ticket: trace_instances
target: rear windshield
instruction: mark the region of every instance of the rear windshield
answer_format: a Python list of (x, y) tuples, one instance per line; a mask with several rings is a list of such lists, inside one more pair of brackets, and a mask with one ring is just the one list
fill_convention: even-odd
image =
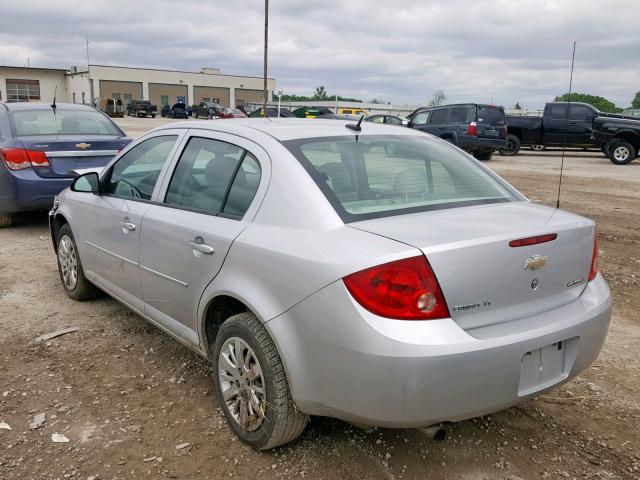
[(400, 136), (346, 136), (342, 137), (312, 138), (284, 142), (285, 146), (298, 158), (345, 222), (454, 207), (515, 201), (524, 199), (488, 170), (478, 164), (456, 148), (442, 141), (426, 137)]
[(46, 109), (15, 111), (11, 113), (12, 122), (16, 136), (51, 135), (99, 135), (120, 136), (121, 132), (117, 129), (113, 123), (102, 114), (91, 110), (65, 110), (58, 107), (54, 115), (53, 109)]
[(478, 105), (477, 116), (477, 120), (479, 123), (492, 124), (505, 124), (505, 116), (504, 111), (502, 107), (488, 106)]

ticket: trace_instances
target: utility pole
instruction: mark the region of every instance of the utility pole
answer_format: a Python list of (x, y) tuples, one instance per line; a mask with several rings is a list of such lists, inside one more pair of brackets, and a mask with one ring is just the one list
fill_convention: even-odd
[(267, 117), (267, 97), (268, 93), (267, 80), (267, 73), (268, 43), (268, 14), (269, 0), (265, 0), (265, 12), (264, 41), (264, 65), (263, 94), (263, 116)]
[(89, 46), (89, 42), (88, 35), (86, 35), (86, 46), (87, 68), (87, 73), (89, 85), (91, 106), (94, 106), (94, 92), (93, 83), (91, 78), (90, 67)]

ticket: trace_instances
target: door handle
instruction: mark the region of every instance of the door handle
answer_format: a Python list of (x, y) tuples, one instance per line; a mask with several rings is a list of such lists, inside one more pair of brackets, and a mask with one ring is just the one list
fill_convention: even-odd
[(210, 245), (203, 243), (199, 243), (195, 241), (192, 241), (188, 243), (194, 251), (195, 252), (203, 253), (204, 254), (210, 255), (214, 253), (214, 248)]
[(131, 231), (135, 231), (136, 227), (137, 226), (133, 223), (127, 222), (120, 222), (120, 226), (121, 226), (124, 232), (124, 230)]

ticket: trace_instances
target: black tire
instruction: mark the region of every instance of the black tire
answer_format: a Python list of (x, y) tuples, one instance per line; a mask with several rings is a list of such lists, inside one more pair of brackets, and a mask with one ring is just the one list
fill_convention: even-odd
[(151, 117), (155, 119), (156, 118), (156, 114), (152, 114)]
[[(273, 341), (259, 319), (249, 311), (229, 317), (221, 326), (210, 354), (214, 365), (214, 387), (229, 426), (242, 441), (259, 450), (268, 450), (287, 443), (297, 438), (304, 430), (308, 422), (308, 416), (298, 410), (291, 397), (283, 365)], [(230, 411), (229, 407), (223, 398), (221, 381), (218, 372), (227, 370), (220, 363), (220, 353), (226, 342), (233, 337), (243, 340), (254, 352), (260, 367), (266, 396), (264, 417), (258, 427), (252, 431), (243, 428)]]
[(625, 140), (619, 139), (614, 139), (609, 142), (609, 158), (611, 162), (617, 165), (625, 165), (631, 162), (636, 156), (636, 148), (632, 144)]
[(4, 212), (0, 212), (0, 228), (7, 228), (11, 226), (13, 221), (13, 215), (12, 213)]
[(195, 112), (194, 111), (193, 116), (196, 118), (194, 119), (198, 119), (199, 118), (197, 113)]
[[(102, 292), (87, 279), (84, 273), (73, 234), (68, 224), (64, 224), (59, 230), (56, 239), (56, 249), (58, 268), (61, 282), (66, 294), (71, 298), (77, 301), (90, 300), (102, 296)], [(65, 281), (60, 251), (61, 246), (61, 242), (64, 242), (65, 238), (68, 238), (72, 244), (77, 266), (76, 274), (77, 278), (74, 285), (70, 285)]]
[(478, 160), (483, 161), (487, 161), (491, 160), (493, 153), (493, 151), (483, 151), (481, 152), (473, 152), (473, 156)]
[(517, 156), (521, 147), (521, 141), (516, 135), (510, 134), (507, 137), (507, 146), (503, 149), (499, 150), (499, 154), (507, 156)]

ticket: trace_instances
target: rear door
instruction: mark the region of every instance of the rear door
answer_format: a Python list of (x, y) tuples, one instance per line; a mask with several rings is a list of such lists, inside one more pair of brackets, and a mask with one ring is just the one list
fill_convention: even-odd
[(233, 241), (247, 226), (255, 211), (255, 196), (260, 186), (266, 186), (269, 168), (268, 158), (261, 148), (247, 140), (226, 134), (192, 130), (185, 146), (170, 175), (166, 177), (160, 199), (145, 212), (141, 234), (141, 249), (140, 270), (145, 313), (161, 325), (194, 345), (198, 345), (197, 326), (197, 310), (202, 293), (219, 271)]
[(502, 107), (491, 105), (478, 105), (476, 121), (478, 138), (497, 139), (506, 139), (507, 134), (506, 125), (506, 119), (504, 111)]
[(132, 148), (116, 161), (101, 178), (103, 192), (99, 195), (83, 195), (81, 208), (74, 209), (76, 213), (72, 226), (79, 232), (84, 268), (89, 279), (97, 283), (141, 312), (143, 307), (138, 264), (140, 230), (143, 215), (151, 205), (164, 174), (168, 167), (168, 162), (182, 132), (166, 130), (151, 135), (143, 141)]

